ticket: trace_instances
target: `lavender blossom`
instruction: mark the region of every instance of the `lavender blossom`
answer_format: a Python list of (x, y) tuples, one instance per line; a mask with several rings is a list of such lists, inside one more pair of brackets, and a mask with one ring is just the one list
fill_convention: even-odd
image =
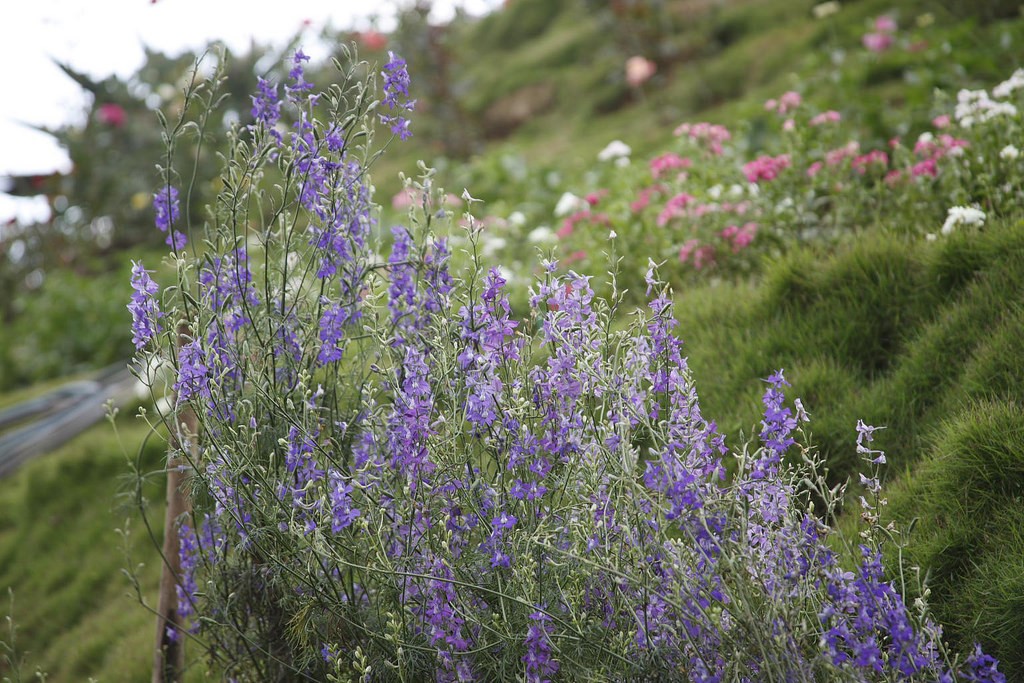
[(414, 110), (416, 101), (408, 99), (410, 79), (408, 74), (406, 61), (389, 51), (389, 61), (384, 65), (382, 75), (384, 80), (382, 104), (398, 114), (380, 114), (380, 119), (383, 124), (388, 126), (393, 134), (404, 140), (410, 137), (409, 122), (401, 113)]
[(177, 380), (172, 387), (177, 393), (179, 403), (188, 401), (195, 397), (209, 399), (211, 395), (210, 382), (210, 370), (207, 364), (207, 357), (201, 345), (197, 339), (181, 347), (178, 359), (179, 370)]
[(149, 275), (150, 271), (145, 270), (141, 262), (133, 262), (131, 285), (134, 291), (128, 308), (132, 315), (132, 323), (133, 339), (136, 349), (141, 349), (155, 337), (162, 329), (158, 321), (163, 315), (154, 296), (160, 289), (159, 285), (152, 280)]
[(553, 655), (551, 617), (539, 610), (530, 614), (531, 623), (527, 631), (525, 642), (527, 651), (521, 659), (526, 666), (525, 680), (531, 683), (550, 683), (551, 679), (559, 670), (559, 664)]
[(168, 184), (162, 187), (158, 193), (153, 196), (153, 205), (155, 212), (155, 225), (161, 232), (169, 233), (165, 242), (176, 251), (183, 249), (187, 242), (185, 235), (178, 231), (173, 229), (174, 224), (180, 219), (180, 213), (178, 193), (178, 189)]

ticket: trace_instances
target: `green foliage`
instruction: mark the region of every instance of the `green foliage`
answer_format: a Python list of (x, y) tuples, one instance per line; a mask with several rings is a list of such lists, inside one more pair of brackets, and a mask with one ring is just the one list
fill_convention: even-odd
[(17, 314), (13, 321), (0, 327), (0, 390), (6, 390), (45, 379), (109, 365), (128, 357), (132, 351), (131, 334), (125, 324), (131, 320), (125, 307), (131, 290), (126, 285), (131, 265), (126, 263), (113, 270), (106, 270), (109, 266), (100, 263), (102, 270), (84, 269), (80, 272), (70, 269), (56, 269), (49, 272), (41, 287), (34, 291), (12, 291)]

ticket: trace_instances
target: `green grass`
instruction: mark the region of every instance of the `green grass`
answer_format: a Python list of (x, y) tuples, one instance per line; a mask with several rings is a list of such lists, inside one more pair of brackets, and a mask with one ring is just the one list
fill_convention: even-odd
[[(17, 628), (17, 647), (25, 659), (24, 674), (40, 669), (50, 675), (49, 681), (82, 681), (93, 675), (104, 682), (148, 680), (155, 634), (155, 619), (137, 600), (123, 569), (142, 562), (139, 577), (146, 601), (154, 602), (160, 557), (148, 540), (127, 494), (132, 488), (123, 448), (134, 454), (148, 431), (133, 418), (120, 418), (121, 444), (109, 423), (98, 425), (55, 452), (27, 463), (0, 486), (0, 591), (13, 590), (13, 618)], [(154, 479), (144, 486), (155, 534), (162, 534), (162, 482)], [(151, 438), (141, 451), (141, 464), (147, 471), (158, 467), (165, 447), (159, 438)], [(127, 544), (117, 529), (130, 529), (132, 533)], [(0, 675), (10, 675), (0, 664)]]
[(966, 652), (976, 640), (1000, 660), (1008, 678), (1024, 675), (1024, 644), (1017, 635), (1023, 632), (1024, 536), (1020, 503), (1024, 494), (1024, 417), (1019, 392), (1024, 383), (1024, 225), (994, 222), (983, 232), (936, 243), (908, 242), (872, 233), (826, 257), (805, 248), (770, 266), (762, 283), (695, 287), (679, 295), (676, 309), (705, 414), (717, 418), (725, 431), (742, 438), (758, 431), (760, 380), (781, 366), (812, 417), (812, 441), (825, 457), (834, 482), (854, 478), (861, 465), (855, 452), (856, 420), (886, 428), (876, 434), (876, 444), (888, 453), (886, 473), (892, 517), (903, 524), (920, 519), (907, 547), (907, 559), (923, 568), (931, 578), (933, 611), (958, 649)]

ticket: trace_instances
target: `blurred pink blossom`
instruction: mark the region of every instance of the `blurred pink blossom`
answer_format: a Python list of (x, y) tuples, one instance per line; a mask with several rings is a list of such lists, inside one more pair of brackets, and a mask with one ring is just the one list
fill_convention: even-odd
[(881, 15), (874, 20), (874, 27), (875, 31), (883, 33), (894, 33), (897, 29), (897, 24), (894, 18), (890, 15)]
[(99, 106), (97, 113), (97, 118), (101, 123), (118, 128), (122, 126), (126, 121), (126, 113), (122, 106), (115, 103), (106, 103)]
[(660, 213), (657, 219), (657, 223), (658, 227), (663, 227), (670, 221), (677, 216), (684, 215), (684, 211), (689, 204), (694, 200), (693, 196), (684, 192), (676, 195), (669, 199), (664, 208)]
[(766, 101), (764, 106), (767, 111), (774, 111), (780, 114), (785, 114), (794, 110), (799, 107), (802, 102), (802, 97), (797, 91), (787, 91), (777, 99), (773, 98)]
[(935, 128), (939, 129), (943, 129), (948, 128), (951, 124), (951, 117), (948, 115), (941, 115), (936, 117), (932, 120), (932, 124)]
[(812, 126), (817, 126), (829, 123), (837, 122), (841, 120), (841, 114), (837, 111), (833, 110), (829, 110), (818, 114), (810, 119), (809, 124)]
[(721, 155), (723, 151), (723, 143), (731, 139), (731, 135), (727, 128), (721, 125), (704, 122), (691, 124), (684, 123), (677, 127), (674, 132), (675, 137), (686, 135), (694, 141), (706, 143), (713, 155)]
[(885, 169), (888, 165), (889, 161), (888, 155), (883, 151), (879, 150), (873, 150), (865, 154), (854, 158), (851, 162), (851, 167), (859, 174), (864, 175), (874, 165)]
[(784, 154), (777, 157), (762, 156), (744, 165), (743, 170), (748, 182), (755, 183), (763, 180), (768, 181), (774, 180), (782, 170), (790, 166), (790, 155)]
[(668, 171), (676, 169), (687, 169), (692, 167), (692, 161), (688, 158), (681, 157), (677, 154), (673, 152), (668, 152), (652, 159), (649, 163), (652, 175), (655, 179), (659, 178)]
[(881, 53), (889, 49), (894, 44), (894, 38), (891, 34), (885, 33), (872, 32), (865, 34), (862, 38), (862, 42), (865, 48), (872, 52)]
[(625, 78), (627, 83), (630, 87), (637, 88), (647, 81), (656, 73), (657, 67), (655, 63), (641, 56), (633, 56), (626, 60), (625, 67)]

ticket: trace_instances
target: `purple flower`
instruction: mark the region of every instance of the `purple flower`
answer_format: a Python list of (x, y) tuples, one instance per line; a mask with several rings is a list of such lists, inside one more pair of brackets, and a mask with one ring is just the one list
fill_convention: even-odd
[(178, 609), (178, 613), (183, 622), (195, 613), (195, 602), (198, 589), (195, 579), (196, 566), (200, 555), (200, 549), (194, 532), (187, 522), (182, 522), (179, 528), (179, 546), (178, 553), (180, 570), (176, 589)]
[(409, 121), (401, 115), (401, 112), (412, 111), (415, 106), (415, 100), (408, 100), (410, 79), (405, 61), (389, 51), (389, 62), (384, 65), (382, 73), (383, 79), (383, 95), (382, 104), (390, 110), (400, 112), (396, 115), (386, 114), (381, 114), (380, 119), (383, 124), (389, 126), (392, 133), (404, 140), (411, 136), (409, 129)]
[(531, 622), (525, 639), (526, 651), (521, 660), (526, 666), (526, 675), (525, 680), (531, 683), (550, 683), (551, 678), (559, 669), (559, 662), (553, 657), (551, 642), (552, 629), (550, 616), (539, 610), (529, 615)]
[(989, 655), (983, 653), (980, 645), (976, 644), (975, 651), (967, 658), (966, 667), (959, 672), (964, 680), (970, 683), (1005, 683), (1006, 679), (1004, 675), (998, 671), (998, 663), (996, 659)]
[(318, 361), (323, 365), (341, 360), (344, 352), (344, 328), (353, 316), (349, 309), (339, 304), (328, 306), (319, 320), (319, 337), (321, 341), (321, 346), (318, 356)]
[(169, 233), (165, 243), (177, 251), (183, 249), (187, 240), (183, 234), (173, 229), (174, 224), (180, 219), (179, 194), (176, 188), (168, 184), (162, 187), (158, 193), (153, 196), (153, 205), (155, 212), (155, 225), (161, 232)]
[(292, 61), (292, 67), (289, 72), (289, 76), (291, 83), (285, 87), (286, 92), (290, 100), (296, 100), (298, 95), (313, 88), (313, 84), (305, 80), (304, 75), (304, 62), (310, 61), (310, 57), (306, 55), (300, 49), (295, 52)]
[(492, 521), (492, 524), (495, 529), (510, 529), (514, 527), (518, 521), (516, 517), (510, 514), (506, 511), (502, 511), (500, 515), (496, 516)]
[(177, 394), (179, 403), (187, 401), (196, 396), (209, 399), (210, 395), (210, 372), (207, 362), (206, 354), (197, 339), (181, 347), (178, 358), (179, 369), (178, 378), (173, 387)]
[(132, 315), (133, 342), (137, 349), (142, 349), (162, 328), (157, 320), (163, 315), (153, 295), (159, 291), (159, 287), (149, 276), (150, 271), (145, 270), (141, 262), (133, 262), (131, 285), (134, 291), (128, 308)]
[(361, 512), (358, 508), (353, 507), (350, 495), (353, 490), (352, 484), (346, 482), (346, 478), (339, 472), (333, 469), (328, 472), (328, 478), (330, 482), (330, 494), (332, 518), (331, 533), (338, 533), (351, 525), (354, 520), (360, 516)]
[(251, 111), (253, 118), (264, 125), (267, 130), (273, 130), (280, 117), (280, 111), (281, 103), (277, 95), (277, 86), (262, 78), (258, 78), (257, 95), (251, 96), (253, 104)]

